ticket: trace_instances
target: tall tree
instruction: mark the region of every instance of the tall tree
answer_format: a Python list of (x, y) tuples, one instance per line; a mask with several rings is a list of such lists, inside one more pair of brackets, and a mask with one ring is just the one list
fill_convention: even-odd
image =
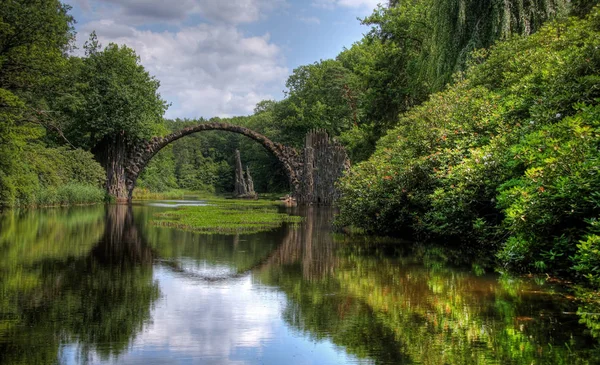
[(294, 138), (288, 142), (298, 145), (302, 143), (305, 133), (315, 128), (325, 129), (336, 136), (358, 122), (359, 117), (358, 100), (360, 96), (358, 92), (358, 79), (351, 71), (343, 66), (338, 60), (325, 60), (313, 64), (297, 67), (287, 80), (286, 85), (288, 89), (286, 100), (275, 107), (276, 118), (282, 123), (284, 130), (288, 136)]
[(120, 199), (127, 198), (127, 190), (125, 184), (124, 162), (128, 146), (140, 140), (166, 132), (162, 117), (168, 106), (158, 93), (159, 81), (150, 75), (140, 63), (140, 59), (131, 48), (110, 44), (102, 50), (93, 32), (85, 46), (86, 54), (78, 72), (76, 89), (80, 102), (66, 111), (71, 117), (66, 127), (69, 138), (79, 146), (90, 149), (107, 171), (107, 186), (109, 194)]
[(44, 106), (53, 93), (56, 82), (64, 72), (67, 63), (65, 54), (71, 48), (74, 37), (73, 26), (74, 20), (68, 13), (70, 8), (56, 0), (0, 0), (0, 69), (0, 205), (10, 205), (25, 196), (30, 195), (37, 185), (37, 175), (29, 165), (23, 151), (27, 145), (43, 136), (45, 132), (43, 127), (49, 114)]

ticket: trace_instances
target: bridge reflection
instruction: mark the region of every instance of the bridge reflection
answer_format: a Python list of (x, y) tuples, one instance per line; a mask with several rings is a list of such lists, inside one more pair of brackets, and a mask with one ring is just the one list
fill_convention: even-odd
[[(179, 349), (184, 353), (213, 354), (215, 348), (260, 325), (261, 332), (282, 321), (299, 338), (327, 340), (361, 359), (388, 364), (420, 362), (435, 364), (462, 363), (591, 363), (600, 356), (597, 347), (598, 309), (591, 304), (579, 307), (552, 288), (541, 289), (536, 283), (481, 274), (455, 267), (450, 253), (435, 247), (405, 253), (398, 245), (360, 245), (355, 242), (343, 242), (329, 232), (333, 210), (309, 207), (289, 208), (306, 219), (297, 227), (290, 226), (259, 234), (230, 236), (205, 235), (152, 226), (147, 222), (160, 207), (113, 205), (0, 216), (0, 364), (62, 363), (66, 353), (77, 353), (82, 362), (120, 361), (130, 355), (129, 347), (146, 339), (148, 335), (188, 333), (192, 346)], [(255, 316), (267, 302), (273, 311), (256, 320)], [(161, 296), (161, 291), (177, 308), (168, 308)], [(199, 320), (189, 324), (190, 312)], [(276, 300), (262, 302), (264, 294)], [(218, 313), (223, 322), (213, 320)], [(206, 348), (194, 345), (204, 341)]]

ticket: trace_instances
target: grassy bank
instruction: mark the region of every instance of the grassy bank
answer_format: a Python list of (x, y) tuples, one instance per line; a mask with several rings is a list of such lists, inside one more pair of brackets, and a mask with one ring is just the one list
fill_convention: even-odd
[(152, 221), (154, 225), (210, 234), (215, 233), (224, 234), (247, 233), (255, 233), (279, 227), (284, 223), (297, 223), (301, 221), (301, 217), (279, 213), (274, 202), (253, 200), (247, 201), (220, 199), (211, 199), (208, 206), (185, 207), (175, 210), (157, 214)]
[(28, 201), (20, 201), (17, 206), (43, 207), (56, 206), (81, 205), (103, 203), (106, 199), (106, 195), (104, 190), (95, 186), (83, 184), (72, 183), (57, 187), (50, 187), (44, 188), (33, 194), (33, 198)]

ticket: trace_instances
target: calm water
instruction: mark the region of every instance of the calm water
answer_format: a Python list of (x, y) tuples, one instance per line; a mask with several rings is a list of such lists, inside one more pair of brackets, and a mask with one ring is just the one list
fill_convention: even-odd
[(151, 226), (152, 214), (187, 202), (158, 202), (132, 206), (84, 207), (6, 213), (0, 216), (0, 364), (355, 364), (600, 364), (600, 308), (576, 300), (569, 293), (549, 282), (501, 277), (476, 265), (456, 266), (466, 254), (450, 254), (439, 249), (408, 250), (399, 245), (348, 242), (347, 238), (329, 233), (330, 210), (318, 209), (295, 210), (307, 218), (299, 228), (286, 227), (262, 234), (229, 236), (196, 234)]

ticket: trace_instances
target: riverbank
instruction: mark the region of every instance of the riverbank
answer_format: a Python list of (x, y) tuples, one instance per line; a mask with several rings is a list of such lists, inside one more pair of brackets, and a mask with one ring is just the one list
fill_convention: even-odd
[(71, 183), (61, 186), (54, 186), (42, 188), (29, 194), (25, 199), (18, 199), (9, 205), (0, 206), (0, 210), (5, 209), (28, 208), (39, 208), (99, 204), (107, 202), (108, 198), (104, 190), (96, 186), (84, 184)]

